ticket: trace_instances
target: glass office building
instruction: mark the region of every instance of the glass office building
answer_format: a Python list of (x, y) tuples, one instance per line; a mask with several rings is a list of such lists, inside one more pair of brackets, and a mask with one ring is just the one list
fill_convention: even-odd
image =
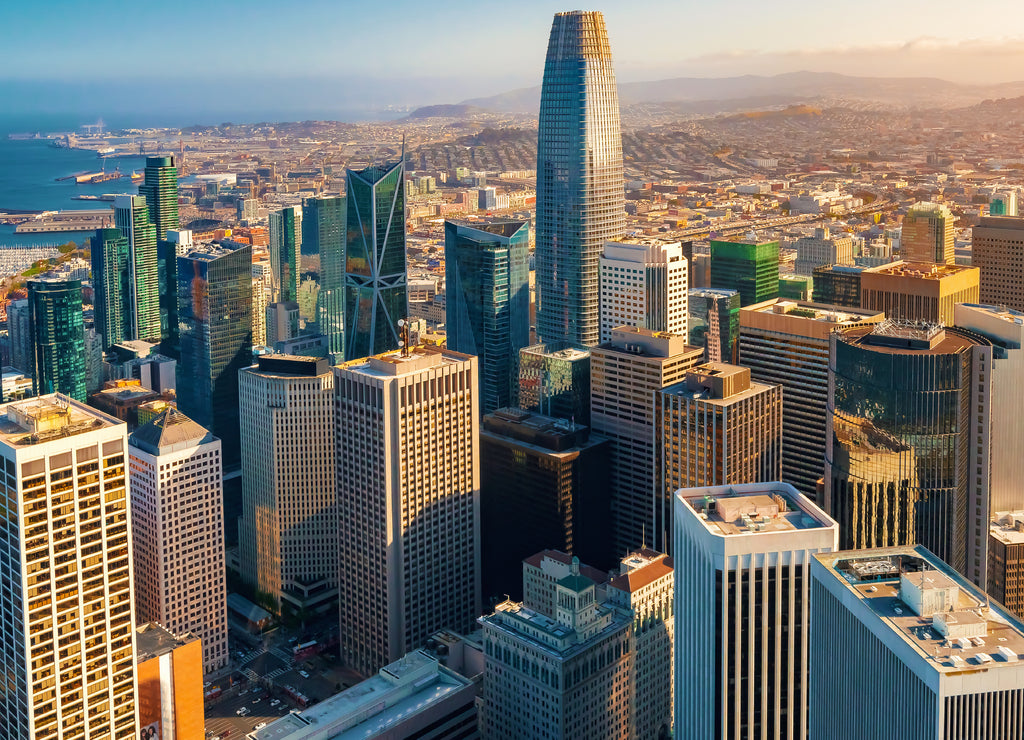
[(239, 370), (252, 363), (252, 331), (251, 246), (234, 244), (233, 248), (213, 246), (178, 257), (178, 287), (181, 359), (177, 364), (178, 409), (222, 440), (225, 467), (237, 465), (240, 459), (238, 381)]
[(146, 196), (118, 195), (114, 202), (115, 224), (127, 238), (131, 257), (132, 324), (129, 338), (155, 343), (161, 341), (160, 290), (159, 267), (156, 228), (150, 219)]
[(446, 316), (447, 347), (455, 351), (479, 356), (480, 398), (481, 413), (486, 414), (514, 404), (518, 380), (517, 359), (519, 350), (529, 344), (529, 224), (525, 221), (498, 220), (484, 223), (464, 223), (449, 221), (445, 222)]
[(361, 171), (346, 170), (347, 201), (346, 242), (345, 359), (356, 359), (396, 349), (399, 341), (397, 321), (407, 317), (404, 170), (404, 147), (402, 160), (370, 167)]
[(739, 292), (742, 307), (778, 297), (779, 285), (779, 241), (761, 242), (722, 241), (712, 240), (710, 244), (711, 251), (710, 272), (710, 287), (717, 289), (734, 289)]
[(269, 234), (271, 263), (274, 285), (274, 302), (289, 302), (298, 300), (299, 253), (302, 241), (302, 209), (296, 206), (291, 206), (269, 213)]
[(688, 344), (704, 348), (706, 361), (735, 363), (737, 358), (737, 343), (739, 332), (741, 300), (739, 292), (735, 290), (720, 290), (705, 288), (690, 289), (688, 296), (688, 314), (687, 318)]
[(590, 353), (588, 349), (574, 346), (566, 342), (535, 344), (519, 351), (519, 389), (518, 404), (520, 408), (590, 426)]
[(316, 316), (320, 333), (327, 338), (329, 356), (332, 363), (336, 364), (344, 360), (344, 311), (346, 198), (336, 197), (307, 198), (303, 201), (302, 238), (303, 249), (319, 258), (319, 291), (317, 295)]
[(130, 255), (129, 242), (119, 228), (104, 228), (96, 231), (91, 243), (91, 262), (94, 291), (94, 317), (96, 329), (102, 337), (104, 350), (131, 337), (132, 316)]
[(539, 118), (537, 179), (536, 246), (537, 332), (544, 342), (566, 341), (586, 347), (599, 344), (599, 262), (604, 242), (621, 238), (625, 229), (623, 170), (618, 96), (607, 33), (601, 12), (574, 11), (554, 15), (544, 71)]
[(172, 156), (155, 156), (146, 158), (143, 181), (139, 186), (139, 194), (146, 198), (150, 223), (154, 224), (157, 246), (159, 285), (159, 303), (161, 332), (166, 350), (176, 353), (177, 311), (176, 245), (168, 239), (168, 231), (179, 229), (177, 168)]
[(33, 391), (36, 396), (57, 392), (83, 402), (86, 398), (85, 373), (85, 347), (81, 280), (33, 279), (28, 282), (28, 296), (34, 360)]

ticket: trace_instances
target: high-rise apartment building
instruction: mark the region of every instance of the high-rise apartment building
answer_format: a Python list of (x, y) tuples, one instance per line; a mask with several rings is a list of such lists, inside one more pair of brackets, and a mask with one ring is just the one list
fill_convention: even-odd
[(268, 346), (267, 337), (267, 309), (270, 304), (273, 280), (269, 260), (265, 259), (257, 261), (254, 254), (252, 265), (252, 299), (251, 316), (253, 339), (252, 337), (253, 347)]
[(932, 264), (897, 262), (878, 267), (865, 269), (860, 272), (861, 307), (870, 310), (884, 312), (888, 318), (951, 325), (953, 321), (953, 306), (958, 303), (977, 303), (979, 299), (979, 268), (949, 264)]
[(130, 282), (132, 310), (132, 324), (129, 338), (155, 343), (161, 341), (159, 260), (156, 227), (150, 220), (148, 203), (145, 195), (117, 195), (114, 201), (115, 224), (122, 232), (128, 241), (130, 257)]
[(346, 170), (347, 214), (346, 226), (345, 341), (345, 358), (356, 359), (398, 348), (401, 341), (397, 321), (408, 318), (408, 303), (406, 291), (406, 241), (404, 171), (404, 144), (402, 158), (396, 162), (375, 165), (360, 171)]
[(480, 435), (481, 463), (481, 488), (480, 497), (483, 599), (517, 596), (522, 583), (522, 559), (550, 546), (599, 565), (609, 565), (616, 560), (608, 545), (610, 531), (609, 478), (609, 441), (590, 434), (590, 429), (566, 421), (507, 407), (482, 418)]
[(94, 292), (94, 319), (96, 328), (103, 339), (104, 349), (132, 338), (133, 314), (134, 309), (132, 284), (131, 256), (128, 239), (119, 228), (105, 228), (97, 230), (91, 241), (91, 261)]
[(202, 639), (201, 661), (203, 672), (209, 673), (227, 666), (228, 655), (221, 441), (176, 409), (170, 407), (131, 434), (128, 440), (130, 474), (132, 534), (137, 623), (154, 622), (176, 634), (192, 633)]
[(845, 549), (922, 544), (959, 571), (981, 584), (985, 566), (987, 537), (992, 383), (982, 379), (993, 371), (993, 343), (978, 334), (957, 329), (888, 320), (876, 325), (845, 329), (830, 336), (828, 431), (826, 437), (824, 509), (840, 523), (840, 546)]
[(7, 475), (3, 499), (9, 522), (0, 535), (0, 572), (5, 574), (0, 590), (0, 672), (6, 678), (0, 708), (0, 739), (13, 740), (28, 738), (100, 738), (135, 740), (138, 730), (133, 623), (133, 596), (126, 466), (126, 426), (64, 395), (50, 395), (0, 406), (0, 455)]
[(955, 217), (947, 206), (930, 202), (920, 202), (910, 208), (902, 221), (901, 243), (902, 259), (907, 262), (946, 264), (954, 264), (955, 233), (954, 228)]
[(345, 261), (346, 227), (346, 201), (343, 196), (308, 198), (303, 201), (302, 227), (303, 231), (302, 247), (319, 257), (319, 287), (316, 316), (319, 332), (327, 338), (329, 355), (332, 362), (342, 362), (344, 355), (344, 310), (346, 267)]
[(989, 528), (987, 580), (985, 585), (987, 593), (1019, 618), (1024, 618), (1024, 512), (1003, 512), (995, 511), (992, 516)]
[(334, 605), (337, 594), (339, 526), (337, 516), (334, 443), (334, 377), (327, 360), (283, 355), (259, 356), (257, 364), (239, 372), (239, 394), (242, 471), (242, 514), (239, 530), (242, 577), (258, 591), (273, 598), (281, 614), (320, 613)]
[(740, 293), (735, 290), (720, 290), (708, 288), (694, 288), (689, 291), (687, 328), (689, 345), (703, 348), (705, 360), (709, 362), (735, 362), (739, 329)]
[(631, 327), (617, 327), (611, 333), (611, 340), (591, 350), (591, 425), (595, 432), (610, 440), (612, 528), (612, 544), (616, 555), (636, 549), (656, 539), (655, 522), (654, 469), (655, 453), (654, 393), (684, 380), (688, 372), (704, 361), (701, 348), (686, 345), (686, 336)]
[(536, 243), (537, 332), (543, 342), (566, 342), (584, 346), (594, 346), (600, 341), (599, 260), (604, 242), (621, 238), (625, 229), (623, 169), (618, 97), (607, 32), (601, 12), (575, 11), (555, 14), (551, 29), (542, 84), (538, 138)]
[(146, 198), (150, 222), (154, 225), (157, 244), (160, 320), (165, 349), (174, 352), (172, 356), (176, 357), (177, 309), (177, 257), (176, 244), (168, 237), (168, 231), (180, 229), (178, 207), (178, 173), (173, 156), (153, 156), (146, 159), (143, 182), (139, 186), (139, 194)]
[(687, 326), (688, 266), (681, 243), (656, 240), (642, 240), (634, 242), (624, 241), (606, 242), (600, 261), (600, 339), (602, 343), (610, 341), (612, 331), (619, 326), (635, 326), (659, 331), (685, 335)]
[(799, 275), (812, 275), (815, 268), (825, 265), (854, 265), (854, 250), (853, 239), (848, 236), (833, 236), (828, 227), (816, 228), (813, 236), (807, 236), (797, 239), (794, 245), (797, 251), (797, 256), (793, 271)]
[(479, 356), (481, 414), (485, 414), (515, 404), (518, 384), (518, 353), (530, 340), (529, 251), (529, 221), (494, 220), (485, 222), (445, 221), (446, 323), (447, 345), (451, 350)]
[(811, 303), (786, 301), (775, 299), (743, 308), (740, 313), (739, 362), (750, 369), (752, 380), (783, 387), (783, 407), (782, 478), (814, 501), (818, 482), (823, 477), (827, 428), (829, 335), (834, 330), (866, 324), (876, 324), (884, 320), (884, 314), (858, 309), (843, 309)]
[(634, 682), (636, 655), (632, 613), (600, 600), (594, 581), (582, 574), (578, 558), (573, 559), (570, 573), (554, 584), (555, 610), (547, 615), (510, 600), (497, 604), (493, 613), (479, 618), (485, 650), (484, 705), (481, 727), (484, 736), (495, 740), (537, 738), (610, 740), (635, 737)]
[(303, 212), (300, 206), (290, 206), (270, 213), (268, 218), (270, 239), (269, 251), (274, 285), (273, 301), (296, 301), (298, 296), (299, 275), (300, 269), (299, 258), (303, 235)]
[(980, 301), (986, 304), (997, 305), (1020, 311), (1024, 311), (1024, 256), (1024, 218), (1000, 217), (984, 217), (972, 228), (972, 250), (971, 265), (980, 269)]
[(7, 304), (7, 328), (11, 351), (11, 364), (17, 369), (30, 376), (34, 374), (33, 328), (31, 323), (29, 301), (25, 299), (16, 299)]
[(347, 362), (335, 367), (339, 541), (340, 650), (346, 661), (364, 673), (370, 673), (419, 645), (440, 628), (468, 632), (480, 610), (479, 417), (477, 358), (427, 346)]
[(32, 341), (33, 390), (36, 395), (62, 393), (80, 401), (86, 401), (86, 366), (81, 281), (50, 278), (36, 278), (28, 281), (29, 322)]
[(590, 355), (588, 350), (563, 342), (532, 345), (521, 349), (519, 355), (519, 381), (518, 406), (524, 410), (535, 411), (586, 425), (590, 424)]
[(225, 467), (233, 467), (239, 462), (238, 371), (251, 364), (252, 333), (251, 318), (251, 246), (235, 244), (233, 248), (212, 246), (178, 257), (178, 288), (181, 358), (177, 365), (178, 409), (222, 440)]
[[(928, 740), (998, 740), (1020, 736), (1024, 699), (1024, 624), (924, 548), (920, 546), (814, 554), (810, 569), (810, 614), (809, 739), (818, 740), (837, 738)], [(869, 707), (896, 707), (894, 711), (864, 711)]]
[[(693, 738), (807, 738), (810, 650), (810, 562), (814, 554), (834, 552), (837, 545), (837, 524), (793, 487), (782, 482), (761, 482), (738, 485), (687, 488), (674, 495), (674, 560), (677, 571), (674, 618), (677, 656), (682, 656), (675, 664), (675, 724)], [(821, 640), (842, 639), (841, 633), (826, 635)], [(694, 640), (695, 635), (714, 635), (716, 639)], [(841, 675), (840, 662), (831, 668)]]
[(782, 434), (782, 387), (751, 381), (750, 369), (719, 363), (707, 363), (689, 371), (682, 382), (654, 392), (654, 418), (655, 480), (653, 509), (656, 541), (662, 550), (667, 550), (672, 530), (673, 493), (679, 489), (701, 486), (720, 486), (779, 479), (781, 471)]
[(742, 307), (778, 297), (779, 267), (779, 255), (780, 249), (778, 241), (750, 242), (735, 240), (712, 240), (710, 244), (711, 251), (710, 270), (710, 287), (716, 289), (738, 290)]

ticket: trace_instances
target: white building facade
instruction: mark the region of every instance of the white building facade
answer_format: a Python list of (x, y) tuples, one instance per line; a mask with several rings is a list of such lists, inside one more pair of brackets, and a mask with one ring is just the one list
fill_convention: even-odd
[(610, 340), (612, 330), (621, 326), (632, 326), (685, 335), (687, 327), (688, 263), (679, 242), (646, 240), (634, 243), (614, 241), (606, 242), (599, 262), (600, 276), (600, 339), (602, 343)]

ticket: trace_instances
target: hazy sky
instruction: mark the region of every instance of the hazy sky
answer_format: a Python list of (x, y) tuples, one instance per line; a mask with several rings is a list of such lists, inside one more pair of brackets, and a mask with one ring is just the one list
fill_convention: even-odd
[[(114, 80), (124, 84), (140, 77), (176, 82), (168, 90), (196, 90), (197, 96), (219, 94), (237, 100), (258, 97), (267, 78), (398, 80), (417, 103), (450, 102), (539, 84), (552, 13), (572, 7), (547, 0), (500, 2), (449, 0), (305, 0), (295, 3), (261, 0), (180, 0), (176, 1), (50, 0), (44, 4), (14, 0), (0, 4), (0, 24), (6, 31), (0, 53), (0, 90), (22, 90), (16, 82), (48, 79), (79, 87), (80, 95)], [(1019, 0), (864, 0), (842, 3), (802, 0), (674, 0), (658, 2), (638, 0), (603, 5), (619, 81), (651, 80), (674, 76), (710, 77), (809, 70), (878, 76), (935, 76), (958, 81), (1024, 81), (1024, 17)], [(397, 94), (391, 84), (379, 86), (381, 98)], [(362, 85), (353, 83), (351, 92), (360, 94)]]

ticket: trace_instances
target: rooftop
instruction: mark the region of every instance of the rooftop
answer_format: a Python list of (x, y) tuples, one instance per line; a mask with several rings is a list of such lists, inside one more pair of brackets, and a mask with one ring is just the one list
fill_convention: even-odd
[(873, 321), (879, 321), (884, 318), (884, 313), (872, 310), (834, 306), (809, 302), (778, 299), (771, 300), (741, 308), (741, 317), (746, 313), (754, 313), (778, 316), (782, 315), (808, 321), (820, 322), (835, 326)]
[(374, 377), (396, 377), (416, 373), (446, 364), (464, 362), (470, 359), (470, 356), (448, 350), (436, 350), (425, 347), (413, 347), (405, 354), (401, 349), (343, 363), (337, 367), (348, 371)]
[(928, 280), (940, 280), (944, 278), (964, 273), (973, 270), (977, 272), (978, 268), (963, 265), (947, 264), (919, 263), (899, 261), (872, 268), (868, 268), (863, 272), (867, 273), (905, 277), (910, 277)]
[(1020, 512), (1011, 513), (1007, 512), (993, 514), (990, 526), (989, 535), (1004, 544), (1024, 544), (1024, 513)]
[(0, 441), (14, 447), (29, 446), (121, 424), (122, 422), (61, 394), (52, 394), (23, 401), (13, 402), (0, 407), (4, 416), (0, 418)]
[(645, 548), (628, 555), (621, 560), (620, 573), (609, 581), (609, 586), (624, 592), (633, 593), (673, 573), (673, 561), (669, 556)]
[(689, 398), (709, 404), (727, 406), (755, 395), (769, 391), (773, 386), (750, 380), (750, 369), (740, 366), (717, 362), (709, 362), (694, 368), (687, 373), (685, 380), (665, 388), (660, 393)]
[(933, 324), (892, 319), (889, 319), (873, 326), (853, 327), (842, 331), (842, 340), (848, 344), (865, 346), (876, 352), (907, 354), (956, 354), (976, 345), (990, 343), (982, 337), (950, 327)]
[(129, 436), (129, 445), (154, 455), (177, 450), (182, 448), (211, 442), (216, 439), (209, 431), (173, 407), (168, 407), (150, 421), (140, 427)]
[(1008, 666), (1017, 667), (1024, 654), (1024, 625), (1000, 606), (989, 602), (988, 597), (924, 548), (917, 546), (815, 554), (815, 559), (877, 616), (881, 624), (905, 642), (937, 673), (958, 675), (976, 671), (995, 670)]
[(136, 628), (136, 662), (140, 663), (166, 654), (181, 646), (194, 641), (200, 638), (188, 632), (181, 636), (173, 634), (157, 623), (149, 623)]
[[(524, 559), (524, 563), (536, 568), (541, 568), (543, 560), (548, 559), (561, 563), (568, 566), (572, 566), (573, 556), (561, 551), (551, 549), (547, 549), (530, 556)], [(607, 574), (603, 571), (581, 563), (579, 566), (579, 572), (596, 583), (600, 584), (606, 582), (608, 578)]]
[(621, 326), (612, 329), (610, 341), (600, 345), (599, 349), (629, 354), (640, 357), (667, 358), (688, 354), (703, 355), (703, 347), (689, 346), (685, 335), (659, 331), (633, 326)]
[(836, 527), (835, 523), (822, 511), (788, 484), (776, 482), (683, 489), (675, 494), (693, 510), (712, 534), (720, 536), (749, 535)]

